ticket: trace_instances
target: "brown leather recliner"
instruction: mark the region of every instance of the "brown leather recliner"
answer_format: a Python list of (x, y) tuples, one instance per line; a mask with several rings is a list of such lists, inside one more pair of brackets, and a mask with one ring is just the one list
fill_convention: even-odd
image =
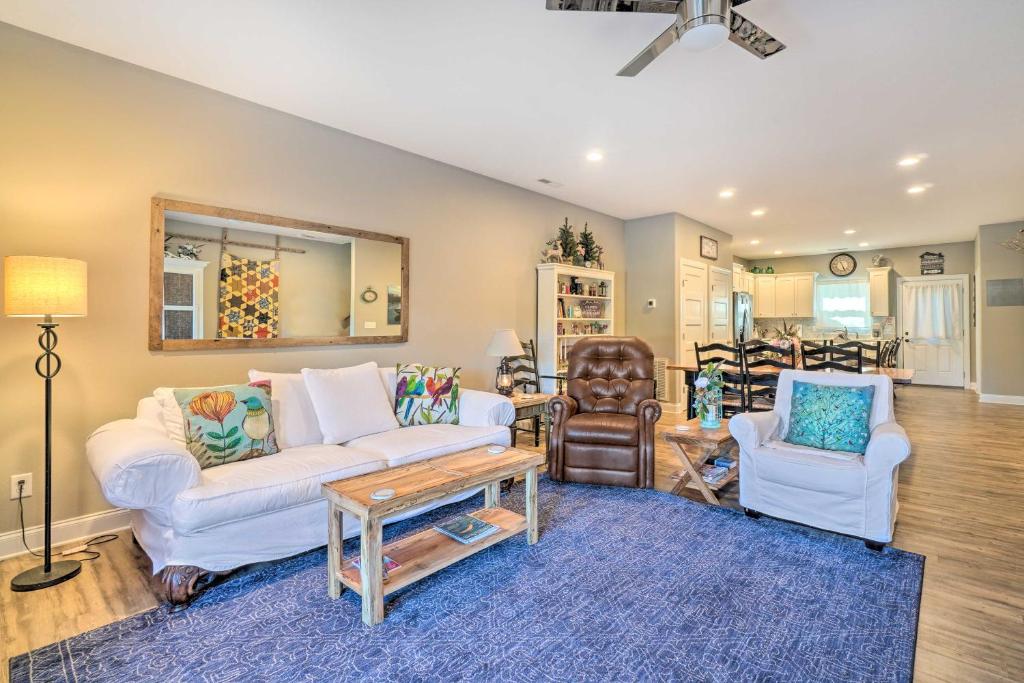
[(653, 353), (645, 342), (635, 337), (592, 337), (579, 340), (570, 351), (567, 379), (567, 395), (554, 397), (549, 403), (552, 423), (548, 446), (548, 474), (552, 480), (642, 488), (654, 488), (654, 452), (655, 424), (661, 417), (661, 407), (655, 396)]

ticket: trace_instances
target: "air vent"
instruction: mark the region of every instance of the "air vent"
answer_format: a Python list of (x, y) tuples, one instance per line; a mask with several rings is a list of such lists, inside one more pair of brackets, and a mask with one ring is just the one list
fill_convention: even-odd
[(667, 368), (669, 361), (667, 358), (654, 358), (654, 375), (656, 386), (656, 399), (660, 401), (666, 401), (668, 393)]

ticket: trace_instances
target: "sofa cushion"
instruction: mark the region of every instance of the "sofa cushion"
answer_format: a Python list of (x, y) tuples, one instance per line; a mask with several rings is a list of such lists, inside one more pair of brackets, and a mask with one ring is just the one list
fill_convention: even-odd
[(837, 457), (833, 454), (816, 453), (806, 447), (788, 448), (774, 448), (765, 446), (755, 448), (751, 455), (756, 468), (756, 476), (758, 480), (784, 486), (791, 490), (801, 490), (827, 494), (836, 494), (841, 497), (862, 498), (866, 479), (866, 470), (863, 458), (859, 456), (849, 458)]
[(612, 445), (633, 446), (638, 445), (638, 421), (635, 416), (612, 413), (579, 413), (571, 417), (566, 421), (564, 429), (565, 438), (566, 442), (575, 442)]
[(324, 444), (340, 444), (362, 436), (397, 429), (399, 425), (394, 413), (392, 398), (387, 395), (376, 363), (370, 362), (358, 366), (326, 370), (306, 369), (301, 371), (315, 411)]
[(509, 428), (501, 425), (473, 427), (458, 425), (439, 424), (408, 427), (363, 437), (347, 442), (344, 446), (378, 454), (387, 459), (388, 465), (392, 467), (452, 453), (479, 446), (492, 444), (507, 445), (511, 442)]
[(273, 373), (252, 369), (248, 371), (249, 382), (270, 381), (272, 390), (271, 396), (278, 446), (283, 449), (323, 443), (323, 438), (311, 400), (301, 373)]
[(386, 462), (380, 454), (334, 445), (313, 445), (283, 450), (274, 456), (232, 463), (203, 471), (199, 485), (181, 492), (171, 504), (172, 525), (177, 533), (189, 534), (211, 527), (312, 502), (321, 499), (321, 483), (386, 469)]

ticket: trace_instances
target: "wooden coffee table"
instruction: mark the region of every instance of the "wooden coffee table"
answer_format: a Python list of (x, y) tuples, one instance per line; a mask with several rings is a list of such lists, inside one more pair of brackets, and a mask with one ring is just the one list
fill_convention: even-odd
[(700, 419), (694, 418), (684, 423), (690, 430), (677, 432), (674, 428), (664, 433), (665, 440), (672, 446), (684, 467), (678, 474), (678, 481), (671, 492), (679, 496), (687, 488), (699, 491), (710, 504), (721, 505), (715, 493), (739, 477), (739, 464), (730, 470), (723, 479), (713, 484), (707, 484), (700, 474), (700, 468), (705, 464), (736, 449), (737, 445), (728, 429), (728, 419), (723, 419), (720, 427), (716, 429), (705, 429), (700, 426)]
[[(322, 492), (328, 501), (328, 596), (338, 598), (345, 586), (362, 596), (362, 619), (368, 626), (376, 625), (384, 619), (383, 597), (525, 530), (528, 544), (537, 543), (537, 471), (545, 458), (544, 454), (511, 448), (498, 455), (488, 453), (486, 446), (365, 475), (323, 484)], [(483, 508), (472, 513), (476, 517), (501, 527), (500, 531), (468, 544), (463, 544), (430, 528), (382, 546), (382, 519), (390, 515), (483, 485), (485, 494)], [(526, 516), (500, 507), (500, 481), (519, 475), (525, 475)], [(353, 567), (354, 558), (344, 559), (342, 547), (343, 517), (347, 513), (360, 519), (360, 567)], [(383, 577), (383, 554), (402, 565), (390, 572), (387, 581)], [(392, 498), (381, 501), (371, 498), (372, 493), (382, 489), (394, 489)]]

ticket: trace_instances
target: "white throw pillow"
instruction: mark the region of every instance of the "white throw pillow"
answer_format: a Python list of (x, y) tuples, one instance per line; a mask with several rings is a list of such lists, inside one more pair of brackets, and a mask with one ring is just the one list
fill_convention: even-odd
[(173, 441), (184, 446), (186, 442), (184, 434), (184, 420), (181, 409), (174, 396), (174, 388), (168, 387), (159, 387), (152, 393), (160, 405), (163, 424), (167, 432), (167, 436)]
[(272, 410), (279, 448), (283, 449), (323, 443), (323, 438), (315, 411), (302, 374), (298, 372), (292, 373), (278, 373), (264, 372), (253, 369), (248, 372), (249, 382), (270, 381), (272, 393)]
[(326, 370), (302, 369), (302, 374), (317, 417), (324, 444), (341, 444), (359, 437), (396, 429), (400, 426), (394, 414), (393, 405), (384, 388), (376, 363), (372, 362), (352, 367)]

